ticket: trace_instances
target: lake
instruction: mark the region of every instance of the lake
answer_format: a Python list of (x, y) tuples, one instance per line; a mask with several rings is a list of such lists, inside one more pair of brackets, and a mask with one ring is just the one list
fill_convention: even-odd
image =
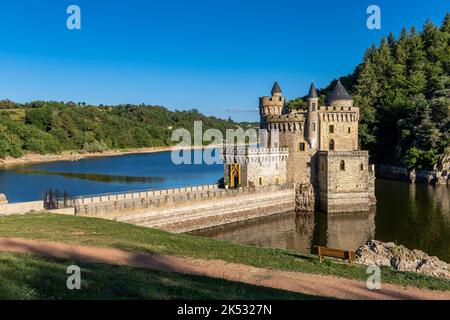
[[(355, 249), (370, 238), (402, 244), (410, 248), (419, 249), (450, 262), (450, 186), (434, 186), (396, 181), (376, 180), (377, 208), (370, 213), (327, 215), (322, 213), (308, 214), (298, 214), (290, 212), (194, 232), (194, 234), (232, 241), (245, 244), (268, 247), (285, 248), (303, 252), (310, 252), (314, 245), (318, 245), (346, 249)], [(215, 183), (223, 174), (223, 165), (176, 165), (172, 163), (170, 151), (160, 153), (125, 155), (113, 157), (91, 158), (78, 161), (64, 161), (20, 166), (0, 171), (0, 193), (5, 193), (10, 202), (26, 201), (40, 199), (43, 191), (51, 188), (66, 191), (72, 195), (86, 195), (149, 189), (156, 189)]]

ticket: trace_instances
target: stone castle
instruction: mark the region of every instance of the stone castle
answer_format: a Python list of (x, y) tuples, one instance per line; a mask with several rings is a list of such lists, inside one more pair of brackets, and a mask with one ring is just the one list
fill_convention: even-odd
[(328, 213), (347, 212), (366, 212), (376, 202), (374, 192), (374, 169), (369, 164), (369, 152), (360, 150), (358, 140), (359, 108), (353, 105), (353, 99), (339, 81), (322, 107), (319, 103), (319, 98), (313, 83), (311, 85), (307, 99), (307, 109), (286, 109), (286, 100), (278, 83), (275, 81), (270, 96), (261, 97), (259, 105), (260, 117), (260, 129), (265, 129), (267, 134), (265, 139), (260, 139), (258, 146), (225, 148), (223, 153), (224, 163), (224, 181), (231, 187), (246, 187), (295, 183), (297, 206), (300, 210), (320, 210)]

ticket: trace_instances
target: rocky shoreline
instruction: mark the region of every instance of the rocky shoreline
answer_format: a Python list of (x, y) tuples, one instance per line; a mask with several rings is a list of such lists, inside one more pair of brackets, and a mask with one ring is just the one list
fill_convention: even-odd
[(392, 267), (396, 270), (401, 271), (406, 271), (415, 272), (430, 276), (437, 277), (443, 279), (450, 280), (450, 264), (440, 260), (435, 256), (430, 256), (422, 251), (409, 249), (401, 245), (397, 245), (391, 242), (385, 243), (375, 240), (369, 240), (366, 244), (360, 247), (356, 252), (356, 263), (367, 265), (385, 266)]

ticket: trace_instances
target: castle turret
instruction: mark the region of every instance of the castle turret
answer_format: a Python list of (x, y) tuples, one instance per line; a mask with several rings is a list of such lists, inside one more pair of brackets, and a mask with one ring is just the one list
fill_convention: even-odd
[(260, 105), (259, 105), (261, 120), (261, 128), (266, 130), (266, 121), (265, 117), (267, 116), (282, 115), (285, 104), (285, 97), (282, 96), (282, 91), (277, 81), (275, 81), (271, 92), (271, 96), (265, 96), (260, 98)]
[(327, 104), (328, 106), (339, 107), (352, 107), (353, 105), (353, 99), (348, 93), (344, 86), (343, 86), (339, 80), (338, 81), (333, 90), (329, 96), (327, 100)]
[(307, 100), (307, 128), (308, 140), (311, 148), (317, 148), (318, 132), (318, 120), (319, 102), (319, 98), (317, 92), (315, 88), (314, 83), (311, 83)]

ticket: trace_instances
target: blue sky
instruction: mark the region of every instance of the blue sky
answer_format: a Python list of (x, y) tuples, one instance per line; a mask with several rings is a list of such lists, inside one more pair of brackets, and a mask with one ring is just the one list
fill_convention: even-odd
[[(288, 1), (284, 0), (103, 0), (17, 0), (0, 2), (0, 98), (22, 102), (39, 99), (45, 100), (84, 101), (95, 104), (142, 103), (163, 105), (171, 109), (197, 108), (205, 114), (244, 120), (257, 120), (257, 113), (239, 112), (235, 110), (256, 108), (259, 96), (268, 94), (274, 79), (278, 80), (287, 98), (292, 98), (305, 94), (312, 79), (318, 87), (326, 86), (333, 78), (350, 73), (360, 61), (366, 48), (391, 31), (398, 35), (402, 27), (421, 26), (428, 16), (435, 23), (440, 24), (446, 12), (450, 12), (450, 0), (411, 1), (397, 0)], [(82, 29), (70, 31), (66, 27), (66, 9), (71, 3), (81, 7)], [(382, 30), (369, 30), (366, 26), (366, 9), (372, 3), (381, 7)]]

